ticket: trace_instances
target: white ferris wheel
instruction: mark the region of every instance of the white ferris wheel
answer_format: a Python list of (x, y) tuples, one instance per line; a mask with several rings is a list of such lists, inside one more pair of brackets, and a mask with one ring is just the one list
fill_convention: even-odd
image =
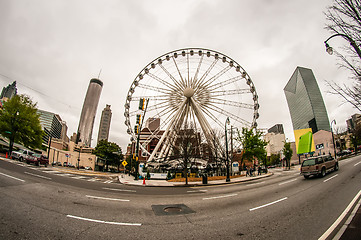
[[(144, 108), (139, 107), (139, 102), (145, 99), (148, 100), (145, 118), (160, 119), (160, 127), (148, 133), (147, 138), (142, 140), (140, 147), (143, 153), (148, 154), (148, 161), (164, 160), (170, 150), (170, 144), (176, 137), (176, 130), (182, 127), (185, 122), (191, 123), (204, 137), (210, 146), (213, 141), (215, 132), (224, 131), (226, 119), (229, 118), (233, 126), (250, 128), (257, 127), (256, 121), (259, 117), (258, 108), (259, 110), (258, 97), (254, 84), (245, 70), (235, 61), (224, 54), (212, 50), (197, 48), (186, 48), (167, 53), (155, 59), (143, 68), (133, 81), (127, 95), (124, 114), (127, 131), (131, 136), (131, 140), (137, 139), (141, 119), (144, 115)], [(157, 138), (158, 143), (152, 152), (148, 151), (147, 146), (152, 140)]]

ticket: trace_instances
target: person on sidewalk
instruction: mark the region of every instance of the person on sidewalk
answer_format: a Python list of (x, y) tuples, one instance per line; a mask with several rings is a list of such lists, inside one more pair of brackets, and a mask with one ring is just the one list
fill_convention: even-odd
[(261, 166), (259, 164), (258, 169), (258, 175), (261, 175)]

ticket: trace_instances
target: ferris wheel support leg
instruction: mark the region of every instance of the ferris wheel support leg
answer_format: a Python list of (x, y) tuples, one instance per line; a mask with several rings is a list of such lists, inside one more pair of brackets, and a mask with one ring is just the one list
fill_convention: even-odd
[(173, 128), (169, 130), (169, 134), (168, 132), (169, 137), (167, 137), (159, 155), (159, 159), (160, 158), (164, 160), (165, 156), (167, 156), (171, 146), (174, 146), (174, 141), (175, 143), (177, 134), (175, 129), (180, 129), (185, 117), (187, 114), (189, 110), (187, 107), (188, 102), (187, 104), (182, 105), (180, 109), (181, 110), (179, 118), (175, 118), (176, 121), (174, 123)]
[(186, 99), (179, 108), (175, 115), (175, 117), (172, 121), (168, 126), (166, 130), (163, 134), (161, 138), (157, 144), (151, 155), (147, 161), (147, 162), (151, 162), (154, 158), (155, 155), (159, 149), (167, 135), (168, 135), (170, 130), (174, 124), (177, 120), (177, 118), (182, 112), (184, 106), (186, 102)]

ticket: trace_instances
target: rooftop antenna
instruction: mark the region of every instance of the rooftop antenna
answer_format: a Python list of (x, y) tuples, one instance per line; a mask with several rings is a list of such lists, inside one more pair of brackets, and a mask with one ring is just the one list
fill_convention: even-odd
[(101, 68), (98, 76), (98, 79), (100, 79), (100, 75), (102, 70)]

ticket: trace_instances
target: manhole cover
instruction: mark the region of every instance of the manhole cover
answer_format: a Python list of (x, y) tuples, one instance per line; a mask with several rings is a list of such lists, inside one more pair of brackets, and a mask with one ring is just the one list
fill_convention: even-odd
[(152, 205), (152, 208), (155, 214), (159, 216), (164, 215), (179, 215), (184, 214), (195, 213), (195, 211), (194, 211), (185, 205), (183, 204), (171, 204), (169, 205)]
[(164, 210), (165, 212), (170, 213), (180, 212), (183, 210), (181, 208), (177, 207), (165, 207)]

